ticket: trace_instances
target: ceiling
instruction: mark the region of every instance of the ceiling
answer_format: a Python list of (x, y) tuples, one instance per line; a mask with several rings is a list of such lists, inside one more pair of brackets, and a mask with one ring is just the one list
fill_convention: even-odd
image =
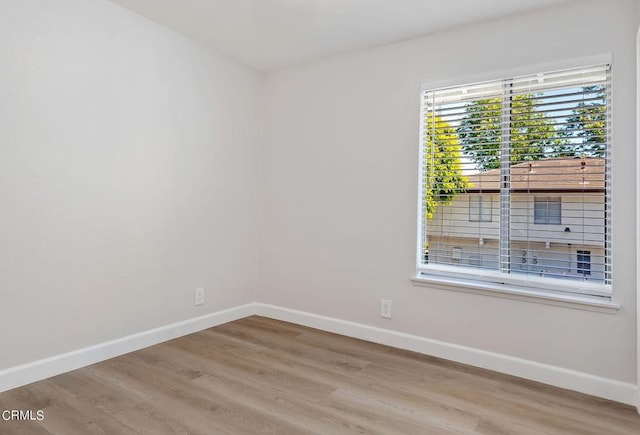
[(569, 0), (110, 0), (205, 44), (216, 50), (260, 71), (270, 71), (351, 51), (399, 41), (470, 23), (551, 6)]

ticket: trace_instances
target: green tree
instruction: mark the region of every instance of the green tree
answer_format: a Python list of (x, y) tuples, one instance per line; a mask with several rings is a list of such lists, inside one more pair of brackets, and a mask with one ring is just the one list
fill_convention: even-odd
[[(474, 161), (480, 170), (501, 168), (502, 127), (502, 98), (493, 98), (473, 101), (466, 106), (464, 115), (457, 130), (465, 155)], [(542, 112), (535, 111), (536, 94), (521, 94), (513, 97), (511, 101), (510, 110), (511, 121), (510, 126), (510, 163), (515, 164), (528, 161), (538, 160), (550, 156), (548, 152), (554, 150), (560, 145), (555, 128)]]
[(432, 218), (438, 206), (450, 204), (456, 194), (463, 192), (470, 186), (468, 179), (462, 174), (461, 147), (455, 129), (433, 113), (428, 113), (427, 118), (427, 127), (428, 132), (425, 145), (426, 187), (425, 191), (426, 215), (428, 219)]
[(606, 115), (605, 87), (600, 85), (581, 88), (588, 101), (580, 101), (572, 111), (572, 115), (567, 118), (567, 122), (561, 133), (567, 140), (565, 144), (559, 148), (558, 153), (566, 157), (578, 156), (601, 157), (605, 155), (607, 134), (606, 133), (607, 124)]
[(502, 107), (501, 98), (488, 99), (478, 100), (468, 104), (465, 109), (465, 114), (457, 130), (462, 144), (462, 148), (466, 156), (476, 163), (477, 167), (485, 170), (499, 168), (501, 160), (500, 154), (501, 142), (501, 115)]

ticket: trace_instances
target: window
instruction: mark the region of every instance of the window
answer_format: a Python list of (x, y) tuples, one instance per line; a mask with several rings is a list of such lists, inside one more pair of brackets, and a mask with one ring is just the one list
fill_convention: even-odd
[(492, 202), (490, 196), (481, 196), (469, 195), (469, 222), (492, 222)]
[(586, 250), (577, 250), (577, 273), (584, 275), (591, 275), (591, 252)]
[(561, 224), (561, 198), (559, 197), (547, 198), (535, 197), (534, 202), (534, 224)]
[(418, 275), (489, 282), (493, 284), (611, 297), (610, 174), (611, 102), (610, 65), (591, 66), (423, 91), (421, 118), (421, 176)]

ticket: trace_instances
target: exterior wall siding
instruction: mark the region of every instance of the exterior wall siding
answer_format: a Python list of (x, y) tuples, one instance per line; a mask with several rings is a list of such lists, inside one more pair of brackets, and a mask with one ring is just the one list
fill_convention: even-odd
[[(551, 192), (547, 194), (512, 194), (511, 229), (510, 271), (563, 279), (579, 279), (601, 281), (605, 280), (605, 222), (604, 195), (600, 193), (567, 193)], [(431, 220), (427, 224), (426, 232), (428, 239), (428, 262), (439, 264), (457, 264), (496, 270), (499, 266), (500, 194), (483, 194), (483, 201), (491, 201), (491, 221), (472, 221), (469, 209), (471, 196), (480, 194), (469, 193), (459, 195), (448, 205), (440, 206)], [(535, 224), (534, 219), (534, 199), (536, 197), (561, 197), (561, 224)], [(579, 270), (578, 251), (585, 251), (589, 253), (590, 264), (588, 273)]]

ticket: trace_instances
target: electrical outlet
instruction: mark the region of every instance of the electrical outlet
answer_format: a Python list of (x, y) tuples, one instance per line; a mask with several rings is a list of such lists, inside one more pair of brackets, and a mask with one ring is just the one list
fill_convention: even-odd
[(380, 309), (381, 307), (381, 311), (380, 313), (381, 317), (390, 319), (392, 316), (392, 301), (390, 300), (382, 299)]
[(204, 287), (200, 288), (195, 289), (194, 294), (194, 305), (201, 305), (204, 303), (205, 289)]

